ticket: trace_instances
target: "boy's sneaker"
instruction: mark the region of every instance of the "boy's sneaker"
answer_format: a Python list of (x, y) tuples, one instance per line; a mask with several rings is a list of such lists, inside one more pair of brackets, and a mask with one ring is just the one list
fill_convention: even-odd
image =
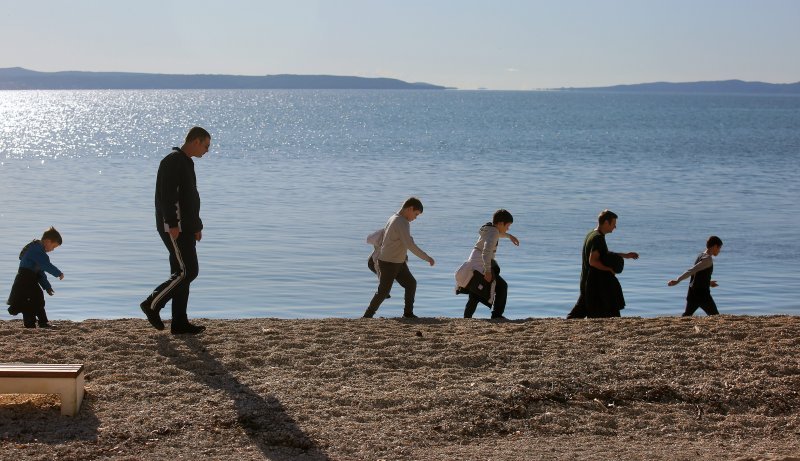
[(41, 323), (37, 326), (40, 328), (49, 329), (53, 329), (56, 328), (52, 325), (46, 322), (45, 323)]
[(403, 318), (412, 319), (416, 319), (419, 317), (412, 313), (404, 313), (403, 316)]
[(189, 323), (182, 326), (178, 326), (172, 325), (170, 330), (172, 334), (198, 334), (205, 331), (206, 327), (201, 325), (196, 325)]
[(158, 312), (153, 310), (147, 300), (144, 300), (140, 305), (142, 312), (146, 315), (147, 319), (152, 326), (158, 330), (164, 330), (165, 326)]
[(502, 322), (507, 321), (509, 320), (505, 317), (501, 315), (495, 316), (496, 315), (492, 315), (491, 318), (492, 321), (498, 321)]

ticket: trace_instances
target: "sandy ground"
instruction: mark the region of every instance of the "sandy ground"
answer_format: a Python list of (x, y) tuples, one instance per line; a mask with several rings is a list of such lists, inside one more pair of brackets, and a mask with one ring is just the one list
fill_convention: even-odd
[(718, 317), (588, 320), (536, 319), (499, 323), (476, 319), (372, 319), (279, 320), (265, 319), (198, 321), (208, 326), (207, 332), (196, 337), (157, 332), (141, 319), (56, 322), (53, 330), (23, 330), (20, 320), (0, 321), (0, 362), (86, 363), (86, 397), (77, 417), (61, 417), (56, 396), (0, 395), (0, 458), (4, 460), (201, 460), (550, 460), (560, 459), (679, 460), (718, 459), (800, 461), (800, 317)]

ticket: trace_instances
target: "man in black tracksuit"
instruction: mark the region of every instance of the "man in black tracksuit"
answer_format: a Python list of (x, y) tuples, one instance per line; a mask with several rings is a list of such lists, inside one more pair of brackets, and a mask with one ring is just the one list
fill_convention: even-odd
[(194, 127), (189, 132), (182, 147), (176, 148), (160, 162), (155, 191), (155, 205), (156, 225), (160, 236), (168, 250), (171, 273), (170, 278), (155, 289), (140, 305), (152, 326), (159, 330), (165, 329), (159, 311), (172, 299), (172, 314), (171, 333), (176, 334), (196, 334), (204, 331), (206, 327), (189, 323), (187, 315), (187, 306), (191, 282), (197, 277), (199, 270), (196, 249), (196, 242), (201, 240), (203, 225), (199, 215), (200, 201), (192, 157), (201, 157), (208, 152), (211, 140), (210, 134), (204, 128)]

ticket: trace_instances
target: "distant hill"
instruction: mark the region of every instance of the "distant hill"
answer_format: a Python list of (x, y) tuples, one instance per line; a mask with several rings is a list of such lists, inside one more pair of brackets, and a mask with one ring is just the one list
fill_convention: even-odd
[(371, 78), (348, 76), (310, 75), (275, 75), (257, 76), (154, 74), (143, 73), (67, 71), (63, 72), (40, 72), (17, 67), (0, 69), (0, 90), (15, 90), (98, 89), (419, 89), (442, 90), (446, 87), (423, 83), (411, 83), (389, 78)]
[(760, 82), (747, 82), (739, 80), (727, 80), (723, 81), (707, 81), (678, 83), (660, 82), (585, 88), (559, 88), (564, 91), (623, 92), (672, 93), (726, 93), (749, 94), (800, 94), (800, 82), (787, 84), (775, 84)]

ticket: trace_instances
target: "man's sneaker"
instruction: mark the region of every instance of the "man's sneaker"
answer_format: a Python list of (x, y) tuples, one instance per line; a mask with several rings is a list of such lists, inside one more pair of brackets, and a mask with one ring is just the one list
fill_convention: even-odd
[(415, 313), (404, 313), (403, 316), (403, 318), (411, 319), (415, 319), (419, 317), (414, 314)]
[(495, 316), (496, 315), (492, 315), (491, 320), (493, 321), (497, 321), (504, 322), (502, 321), (507, 321), (509, 320), (505, 317), (501, 315)]
[(152, 326), (158, 330), (164, 330), (165, 326), (163, 322), (160, 317), (159, 313), (151, 308), (147, 300), (144, 300), (140, 305), (142, 312), (146, 315), (147, 319)]
[(188, 323), (188, 324), (179, 326), (171, 325), (170, 330), (172, 334), (190, 334), (192, 335), (202, 333), (206, 328), (205, 326)]

